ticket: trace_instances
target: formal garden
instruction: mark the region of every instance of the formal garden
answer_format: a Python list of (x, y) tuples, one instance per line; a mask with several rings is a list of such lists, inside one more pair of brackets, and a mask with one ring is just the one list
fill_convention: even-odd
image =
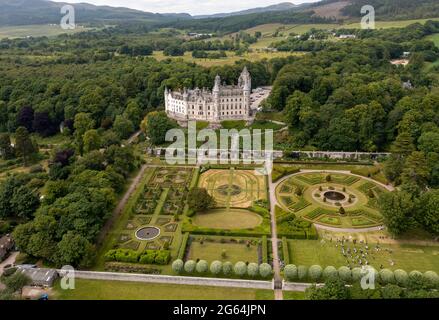
[(314, 172), (298, 172), (293, 174), (279, 183), (276, 189), (276, 196), (278, 203), (284, 211), (295, 213), (296, 216), (313, 223), (339, 228), (365, 228), (379, 226), (383, 224), (383, 218), (379, 211), (377, 202), (381, 194), (388, 191), (383, 185), (368, 179), (359, 176), (346, 173), (330, 173), (316, 171)]

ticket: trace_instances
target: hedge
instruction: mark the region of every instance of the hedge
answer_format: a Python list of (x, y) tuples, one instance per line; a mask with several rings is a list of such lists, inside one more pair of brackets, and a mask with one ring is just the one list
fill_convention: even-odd
[(264, 263), (268, 263), (268, 247), (267, 236), (264, 235), (262, 238), (262, 262)]
[(183, 260), (185, 255), (187, 245), (189, 238), (189, 232), (186, 232), (183, 237), (179, 250), (177, 258)]
[(289, 253), (288, 242), (286, 237), (282, 237), (282, 242), (283, 260), (285, 265), (291, 264), (290, 263), (290, 258)]
[(146, 250), (143, 252), (139, 252), (129, 249), (112, 249), (107, 252), (104, 257), (106, 261), (126, 262), (130, 263), (153, 264), (164, 265), (168, 264), (171, 258), (171, 254), (169, 250)]

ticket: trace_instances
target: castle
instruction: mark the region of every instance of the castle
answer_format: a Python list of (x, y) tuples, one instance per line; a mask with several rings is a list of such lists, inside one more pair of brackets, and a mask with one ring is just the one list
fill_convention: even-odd
[(168, 117), (180, 121), (199, 120), (218, 123), (224, 120), (250, 120), (251, 114), (250, 105), (251, 107), (251, 76), (245, 66), (239, 78), (237, 85), (229, 85), (221, 84), (221, 79), (218, 74), (215, 78), (214, 86), (212, 90), (196, 88), (192, 90), (184, 89), (182, 92), (165, 89), (164, 95), (165, 101), (165, 109)]

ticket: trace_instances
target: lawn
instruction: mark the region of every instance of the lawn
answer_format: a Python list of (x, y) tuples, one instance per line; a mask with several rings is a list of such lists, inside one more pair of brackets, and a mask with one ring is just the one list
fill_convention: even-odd
[[(224, 262), (229, 261), (233, 263), (240, 261), (249, 262), (253, 262), (258, 263), (258, 258), (257, 245), (253, 244), (247, 247), (246, 243), (215, 243), (204, 241), (202, 245), (199, 241), (194, 240), (191, 244), (189, 250), (188, 259), (194, 259), (192, 260), (202, 259), (208, 261), (209, 263), (215, 260), (218, 260)], [(226, 257), (222, 257), (223, 249), (226, 253)]]
[(169, 284), (141, 283), (131, 282), (76, 279), (74, 290), (60, 290), (59, 282), (55, 287), (55, 299), (64, 300), (272, 300), (274, 297), (273, 291), (269, 290), (231, 288), (200, 286), (181, 285)]
[(77, 28), (72, 30), (66, 30), (62, 29), (59, 25), (30, 25), (16, 26), (0, 27), (0, 38), (20, 38), (27, 37), (54, 36), (62, 34), (69, 34), (86, 31), (91, 29), (81, 26), (77, 26)]
[(306, 300), (305, 293), (305, 292), (287, 291), (283, 291), (283, 299), (286, 300)]
[(263, 218), (259, 215), (255, 213), (248, 210), (240, 209), (227, 209), (215, 209), (203, 214), (197, 214), (193, 219), (193, 224), (202, 227), (217, 229), (224, 229), (228, 230), (239, 229), (248, 229), (256, 227), (263, 222)]
[[(439, 246), (429, 246), (398, 244), (386, 244), (380, 246), (381, 250), (370, 255), (370, 264), (379, 270), (380, 266), (394, 270), (399, 269), (403, 269), (409, 272), (413, 270), (418, 270), (424, 272), (430, 270), (439, 272)], [(289, 251), (291, 264), (310, 266), (317, 263), (323, 267), (330, 265), (337, 267), (346, 265), (346, 260), (341, 253), (340, 247), (335, 247), (335, 239), (333, 242), (316, 240), (289, 240)], [(369, 247), (375, 248), (375, 243), (368, 242)], [(394, 266), (390, 266), (390, 259), (395, 262)], [(391, 253), (385, 249), (393, 250)], [(353, 247), (352, 242), (349, 246)]]

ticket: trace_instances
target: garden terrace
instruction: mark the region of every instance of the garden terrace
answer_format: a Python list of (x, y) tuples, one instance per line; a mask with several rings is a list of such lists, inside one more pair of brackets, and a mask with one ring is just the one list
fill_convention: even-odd
[(330, 173), (318, 172), (302, 172), (295, 173), (281, 181), (276, 188), (276, 197), (280, 206), (285, 210), (296, 214), (296, 216), (313, 223), (340, 228), (364, 228), (382, 225), (383, 219), (377, 207), (377, 202), (381, 194), (387, 191), (378, 184), (360, 177), (346, 173)]

